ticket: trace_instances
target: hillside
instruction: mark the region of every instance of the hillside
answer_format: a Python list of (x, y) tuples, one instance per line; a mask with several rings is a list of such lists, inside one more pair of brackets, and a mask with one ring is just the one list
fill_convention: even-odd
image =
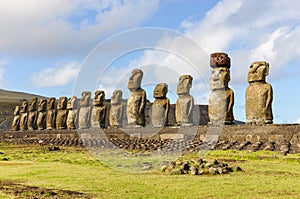
[(29, 100), (34, 97), (43, 98), (45, 97), (37, 95), (22, 92), (12, 91), (11, 91), (0, 89), (0, 103), (3, 102), (21, 102), (23, 98)]

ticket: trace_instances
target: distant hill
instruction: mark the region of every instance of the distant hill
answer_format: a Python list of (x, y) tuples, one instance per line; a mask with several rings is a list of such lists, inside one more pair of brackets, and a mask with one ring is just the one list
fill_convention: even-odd
[(3, 102), (21, 102), (23, 98), (24, 99), (27, 99), (29, 102), (31, 98), (36, 97), (41, 98), (45, 98), (45, 97), (33, 94), (25, 93), (23, 92), (11, 91), (0, 89), (0, 103)]

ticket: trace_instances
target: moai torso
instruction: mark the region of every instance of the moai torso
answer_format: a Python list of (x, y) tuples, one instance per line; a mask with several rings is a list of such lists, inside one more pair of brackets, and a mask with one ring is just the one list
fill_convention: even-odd
[(28, 121), (28, 130), (30, 131), (32, 131), (38, 128), (36, 126), (37, 118), (37, 98), (32, 98), (31, 102), (29, 104)]
[(18, 131), (20, 128), (20, 106), (16, 106), (14, 110), (14, 116), (11, 129), (13, 130), (11, 131)]
[(40, 99), (38, 106), (38, 111), (37, 122), (37, 126), (38, 130), (42, 130), (46, 128), (46, 120), (47, 110), (46, 112), (47, 106), (47, 100), (45, 99)]
[(28, 103), (25, 101), (23, 101), (21, 106), (20, 109), (20, 130), (23, 131), (27, 130), (28, 126), (27, 124), (28, 120), (28, 112), (27, 114), (28, 108)]
[(77, 128), (78, 116), (78, 107), (77, 109), (78, 100), (76, 96), (72, 96), (68, 101), (67, 106), (68, 113), (67, 118), (66, 124), (67, 122), (67, 128), (70, 129), (75, 129)]
[(132, 74), (129, 79), (128, 86), (129, 91), (130, 89), (130, 95), (127, 102), (127, 115), (128, 125), (138, 127), (144, 126), (145, 124), (145, 117), (146, 97), (146, 93), (141, 87), (141, 82), (143, 75), (143, 74), (142, 70), (138, 69), (133, 69)]
[(176, 102), (175, 112), (176, 122), (177, 125), (188, 126), (189, 126), (193, 125), (193, 116), (194, 100), (192, 96), (189, 93), (192, 86), (192, 82), (193, 78), (189, 75), (184, 75), (180, 76), (179, 81), (177, 86), (177, 90), (178, 98)]
[(120, 90), (115, 90), (111, 98), (111, 106), (109, 114), (109, 123), (111, 127), (121, 127), (122, 125), (123, 114), (122, 97), (122, 91)]
[(105, 104), (104, 106), (105, 95), (104, 91), (100, 90), (99, 90), (95, 92), (95, 96), (93, 100), (93, 106), (91, 116), (91, 127), (93, 128), (97, 128), (102, 127), (100, 128), (105, 128), (106, 109), (106, 108)]
[(66, 123), (68, 110), (67, 109), (67, 97), (60, 97), (57, 105), (57, 109), (56, 124), (56, 128), (59, 129), (66, 129), (67, 127)]
[(46, 128), (49, 130), (51, 130), (55, 128), (56, 115), (55, 104), (56, 99), (53, 97), (52, 97), (48, 100), (47, 107), (46, 124)]
[(164, 83), (159, 83), (161, 84), (157, 84), (154, 90), (154, 97), (155, 99), (152, 105), (152, 112), (151, 117), (152, 125), (156, 127), (161, 127), (167, 125), (168, 121), (167, 119), (168, 117), (170, 102), (168, 98), (166, 98), (166, 95), (168, 91), (168, 85)]
[(91, 108), (90, 106), (91, 92), (87, 91), (83, 91), (85, 92), (82, 92), (82, 96), (80, 100), (80, 107), (78, 121), (78, 125), (80, 129), (86, 129), (90, 127), (90, 122)]
[(273, 97), (273, 93), (272, 86), (265, 81), (266, 77), (269, 72), (269, 63), (262, 61), (258, 62), (255, 62), (251, 64), (248, 74), (248, 79), (249, 85), (246, 91), (246, 122), (249, 123), (260, 124), (273, 123), (272, 104)]

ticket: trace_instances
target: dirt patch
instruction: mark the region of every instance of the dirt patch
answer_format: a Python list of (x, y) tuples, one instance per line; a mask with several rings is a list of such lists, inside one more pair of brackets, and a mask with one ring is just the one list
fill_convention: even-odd
[(29, 186), (11, 181), (2, 180), (1, 182), (0, 180), (0, 192), (10, 195), (14, 195), (17, 198), (41, 199), (52, 199), (67, 198), (65, 199), (78, 198), (89, 199), (93, 198), (93, 196), (88, 194), (67, 190), (51, 189), (39, 187), (31, 186)]

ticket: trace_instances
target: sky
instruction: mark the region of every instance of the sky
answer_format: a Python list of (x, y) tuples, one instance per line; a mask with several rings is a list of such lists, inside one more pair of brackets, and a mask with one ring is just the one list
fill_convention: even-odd
[(0, 88), (37, 94), (49, 97), (69, 96), (74, 95), (80, 97), (80, 91), (101, 89), (105, 90), (107, 100), (115, 89), (123, 89), (123, 98), (128, 98), (127, 82), (132, 69), (141, 68), (144, 72), (142, 87), (147, 91), (147, 98), (153, 102), (153, 89), (157, 83), (164, 82), (170, 86), (168, 96), (173, 104), (177, 101), (176, 86), (180, 75), (189, 74), (193, 76), (193, 86), (191, 92), (197, 104), (208, 104), (211, 69), (209, 65), (209, 55), (214, 52), (226, 52), (231, 59), (231, 80), (229, 85), (235, 92), (234, 116), (238, 120), (245, 121), (245, 91), (248, 85), (247, 74), (251, 63), (255, 61), (267, 61), (270, 65), (270, 72), (267, 81), (273, 88), (273, 106), (274, 123), (300, 123), (299, 99), (300, 71), (299, 65), (300, 45), (300, 1), (296, 0), (188, 0), (66, 0), (25, 0), (2, 0), (0, 6)]

